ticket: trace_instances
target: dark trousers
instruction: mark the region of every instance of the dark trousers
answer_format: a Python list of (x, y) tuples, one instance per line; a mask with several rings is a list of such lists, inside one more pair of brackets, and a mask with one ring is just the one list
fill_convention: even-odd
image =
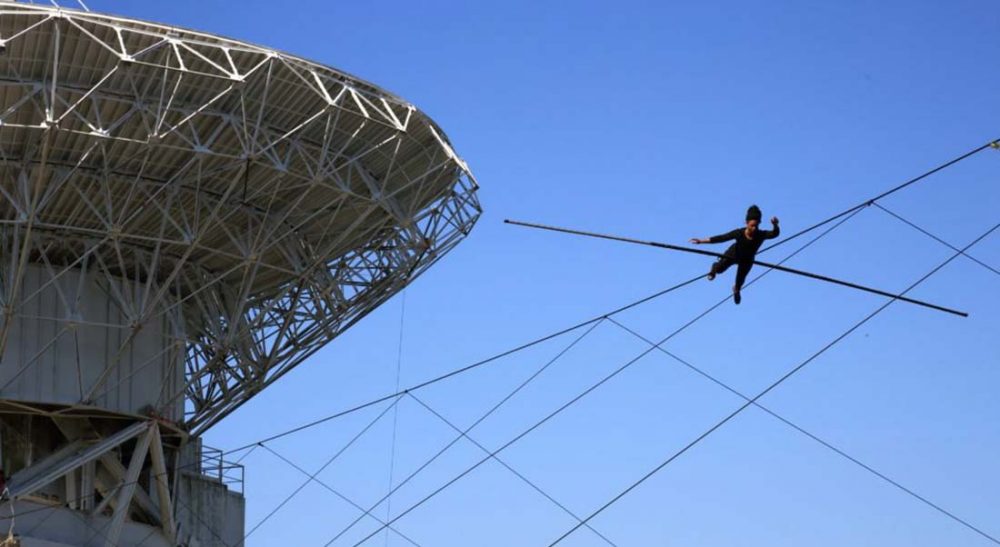
[(738, 290), (742, 288), (748, 274), (753, 266), (752, 260), (748, 261), (740, 261), (728, 254), (719, 258), (712, 266), (712, 272), (719, 274), (724, 273), (732, 264), (737, 264), (737, 270), (735, 280), (735, 289)]

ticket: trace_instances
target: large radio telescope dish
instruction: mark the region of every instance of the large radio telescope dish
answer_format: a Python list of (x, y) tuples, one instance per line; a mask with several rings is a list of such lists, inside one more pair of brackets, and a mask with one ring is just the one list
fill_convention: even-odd
[[(137, 341), (154, 329), (183, 372), (174, 380), (164, 378), (152, 408), (194, 433), (203, 431), (321, 347), (412, 280), (466, 236), (480, 214), (474, 178), (435, 123), (409, 103), (373, 85), (333, 69), (264, 48), (176, 28), (65, 9), (3, 2), (0, 6), (0, 293), (3, 307), (0, 354), (12, 343), (11, 329), (20, 321), (43, 319), (58, 325), (54, 338), (116, 331), (117, 349), (97, 377), (80, 378), (80, 404), (92, 404), (126, 379), (116, 367)], [(81, 304), (87, 283), (100, 288), (115, 311), (97, 313)], [(32, 303), (33, 297), (54, 288), (61, 302), (50, 311)]]

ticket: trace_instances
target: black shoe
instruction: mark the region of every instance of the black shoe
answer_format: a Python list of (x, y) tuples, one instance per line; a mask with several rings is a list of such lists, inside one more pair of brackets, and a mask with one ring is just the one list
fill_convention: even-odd
[(738, 305), (741, 303), (741, 294), (739, 289), (734, 287), (733, 294), (733, 299), (735, 304)]
[(707, 278), (709, 281), (713, 281), (715, 279), (716, 275), (714, 269), (708, 273)]

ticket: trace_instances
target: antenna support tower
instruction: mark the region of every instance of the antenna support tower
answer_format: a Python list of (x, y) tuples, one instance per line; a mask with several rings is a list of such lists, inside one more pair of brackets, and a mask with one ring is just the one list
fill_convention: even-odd
[(0, 524), (26, 546), (235, 545), (244, 540), (242, 469), (201, 445), (200, 435), (406, 286), (464, 238), (480, 216), (476, 181), (443, 132), (428, 116), (406, 101), (366, 81), (322, 65), (262, 47), (174, 27), (51, 6), (0, 1), (0, 477), (6, 482)]

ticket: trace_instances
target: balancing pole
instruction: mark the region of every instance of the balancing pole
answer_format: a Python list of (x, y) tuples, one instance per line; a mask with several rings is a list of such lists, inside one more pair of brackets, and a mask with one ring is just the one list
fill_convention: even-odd
[[(951, 309), (889, 292), (826, 276), (771, 263), (756, 260), (752, 263), (765, 267), (843, 286), (887, 297), (936, 310), (968, 318), (968, 313)], [(651, 241), (647, 241), (624, 237), (570, 229), (505, 219), (504, 223), (526, 227), (609, 240), (636, 244), (671, 250), (716, 257), (724, 257), (721, 253)]]

